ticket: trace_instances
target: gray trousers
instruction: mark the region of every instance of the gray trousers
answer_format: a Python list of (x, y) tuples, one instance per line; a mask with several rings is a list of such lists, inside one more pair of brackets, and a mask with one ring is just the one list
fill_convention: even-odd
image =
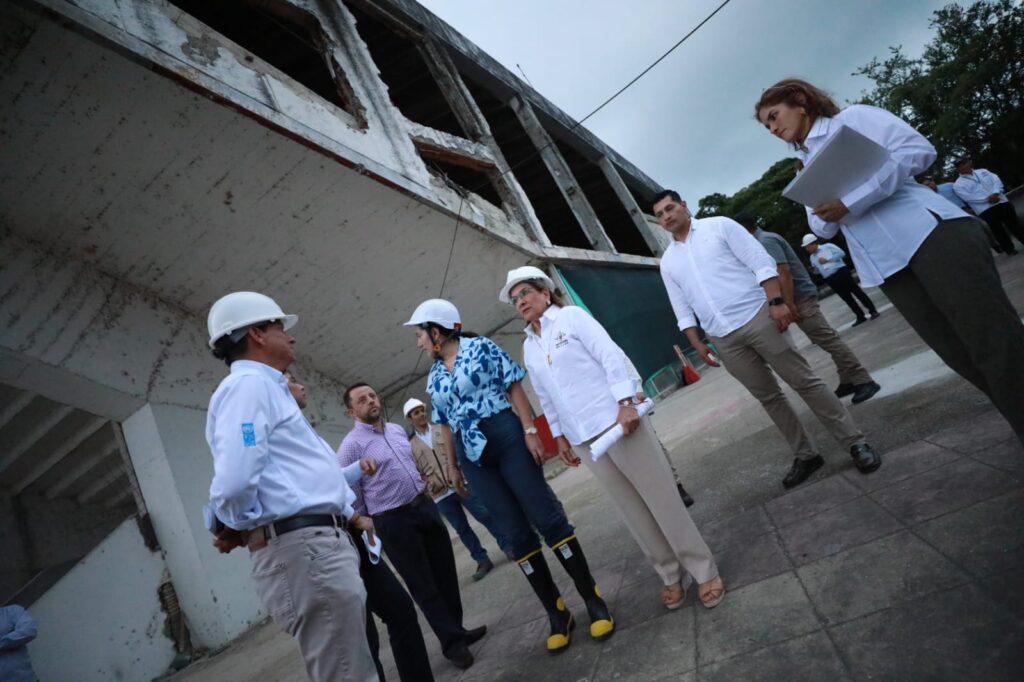
[(881, 286), (882, 290), (912, 327), (946, 364), (985, 393), (1010, 424), (1019, 438), (1024, 442), (1024, 326), (1004, 290), (987, 241), (974, 217), (941, 221), (921, 245), (905, 268), (887, 278)]
[(855, 424), (850, 414), (831, 389), (814, 373), (804, 357), (793, 347), (788, 336), (778, 331), (765, 303), (749, 322), (724, 337), (710, 337), (718, 350), (720, 359), (729, 373), (742, 383), (761, 404), (784, 436), (798, 459), (809, 459), (818, 455), (815, 446), (779, 385), (772, 370), (797, 392), (835, 439), (846, 449), (865, 442), (864, 435)]
[(797, 324), (812, 342), (830, 355), (836, 366), (840, 383), (858, 385), (871, 382), (872, 378), (856, 356), (826, 319), (816, 298), (811, 298), (796, 302), (796, 306), (803, 319)]
[(310, 679), (314, 682), (334, 682), (340, 680), (359, 682), (376, 682), (379, 678), (368, 644), (366, 630), (366, 592), (359, 574), (359, 556), (347, 532), (329, 527), (310, 527), (275, 537), (263, 548), (253, 551), (251, 555), (252, 577), (263, 606), (278, 627), (296, 639)]

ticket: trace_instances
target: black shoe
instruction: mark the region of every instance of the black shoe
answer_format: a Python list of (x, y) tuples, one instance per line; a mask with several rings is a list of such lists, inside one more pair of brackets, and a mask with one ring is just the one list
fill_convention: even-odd
[(873, 381), (869, 381), (869, 382), (855, 386), (855, 390), (853, 394), (852, 403), (857, 404), (867, 400), (878, 392), (881, 388), (879, 384)]
[(687, 492), (681, 483), (677, 483), (677, 489), (681, 498), (684, 503), (685, 507), (689, 508), (695, 504), (694, 500)]
[(494, 567), (493, 563), (488, 558), (482, 562), (478, 563), (476, 571), (471, 578), (475, 581), (478, 581), (485, 577)]
[(481, 639), (487, 632), (487, 627), (485, 625), (474, 628), (465, 631), (465, 640), (467, 645), (473, 644)]
[(840, 383), (835, 390), (835, 394), (837, 398), (842, 398), (855, 392), (855, 386), (851, 383)]
[(819, 455), (809, 459), (804, 459), (796, 458), (789, 472), (782, 481), (784, 487), (791, 488), (805, 481), (810, 475), (824, 464), (824, 459)]
[(474, 658), (467, 645), (463, 643), (453, 646), (451, 650), (444, 655), (454, 665), (458, 668), (464, 670), (472, 666), (474, 662)]
[(855, 327), (866, 322), (868, 318), (862, 317), (861, 318), (857, 318), (853, 324), (852, 323), (852, 327)]
[(880, 317), (880, 313), (876, 310), (877, 311), (873, 311), (869, 314), (869, 318), (872, 320), (876, 319)]
[(880, 467), (882, 462), (881, 458), (867, 443), (852, 446), (850, 452), (856, 467), (862, 473), (869, 473), (875, 471)]

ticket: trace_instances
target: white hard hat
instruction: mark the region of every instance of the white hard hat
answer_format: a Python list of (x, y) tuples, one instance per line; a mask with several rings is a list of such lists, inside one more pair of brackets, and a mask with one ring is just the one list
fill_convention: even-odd
[(215, 347), (216, 341), (222, 337), (255, 324), (275, 320), (281, 321), (285, 330), (290, 329), (298, 320), (297, 315), (286, 315), (275, 301), (266, 295), (254, 292), (234, 292), (217, 300), (210, 309), (208, 316), (209, 345), (211, 349)]
[(498, 295), (499, 301), (503, 303), (510, 303), (509, 292), (513, 287), (521, 282), (528, 280), (539, 280), (550, 290), (554, 290), (555, 286), (553, 282), (543, 270), (533, 266), (524, 266), (512, 270), (508, 272), (506, 282)]
[(403, 415), (407, 417), (412, 410), (418, 407), (425, 407), (423, 402), (415, 398), (411, 398), (407, 400), (403, 406)]
[(805, 247), (812, 243), (817, 242), (818, 238), (815, 234), (808, 234), (804, 235), (801, 242), (801, 246)]
[(414, 311), (411, 317), (403, 326), (417, 326), (429, 323), (434, 323), (446, 329), (456, 330), (461, 329), (461, 320), (458, 309), (450, 301), (439, 299), (429, 299), (421, 303)]

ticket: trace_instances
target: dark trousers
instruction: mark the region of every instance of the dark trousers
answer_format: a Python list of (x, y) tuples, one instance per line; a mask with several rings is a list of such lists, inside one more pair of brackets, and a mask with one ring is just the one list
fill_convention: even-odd
[(911, 326), (946, 364), (985, 393), (1024, 442), (1024, 326), (1004, 290), (986, 239), (971, 217), (941, 221), (919, 248), (905, 268), (887, 278), (881, 288)]
[(442, 652), (448, 655), (454, 647), (465, 643), (465, 630), (463, 626), (463, 612), (453, 551), (447, 530), (434, 503), (425, 494), (417, 498), (418, 503), (401, 511), (385, 512), (373, 516), (374, 524), (389, 559), (406, 584), (411, 594), (442, 646)]
[(460, 439), (456, 439), (457, 451), (461, 469), (474, 494), (485, 500), (499, 530), (507, 540), (515, 557), (519, 559), (540, 548), (537, 530), (541, 533), (547, 545), (554, 545), (573, 534), (574, 529), (567, 519), (563, 506), (545, 480), (542, 466), (537, 464), (527, 448), (522, 427), (518, 417), (510, 410), (506, 410), (480, 421), (479, 427), (487, 439), (487, 444), (478, 462), (470, 462), (466, 457)]
[(1012, 203), (1006, 202), (992, 206), (978, 215), (987, 223), (1000, 247), (1007, 253), (1012, 253), (1016, 251), (1011, 238), (1011, 234), (1024, 245), (1024, 231)]
[(367, 637), (373, 659), (382, 682), (386, 679), (379, 657), (379, 636), (371, 613), (380, 618), (385, 624), (401, 682), (433, 681), (429, 659), (413, 602), (384, 560), (375, 565), (370, 562), (367, 550), (360, 536), (351, 535), (360, 557), (360, 572), (367, 594)]
[(844, 267), (825, 279), (826, 283), (831, 287), (850, 308), (858, 320), (865, 319), (865, 313), (858, 305), (855, 297), (865, 306), (870, 314), (875, 315), (877, 311), (872, 301), (853, 278), (848, 268)]
[[(489, 559), (487, 552), (482, 545), (478, 537), (471, 527), (464, 508), (465, 500), (455, 493), (451, 493), (446, 497), (436, 502), (439, 511), (457, 533), (461, 541), (475, 562), (482, 563)], [(493, 523), (488, 513), (487, 518), (488, 523)]]

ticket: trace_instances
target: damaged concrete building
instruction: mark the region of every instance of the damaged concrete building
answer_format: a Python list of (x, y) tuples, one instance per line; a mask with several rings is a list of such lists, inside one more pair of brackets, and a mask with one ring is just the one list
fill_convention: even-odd
[(360, 379), (375, 384), (392, 407), (411, 395), (422, 396), (427, 365), (402, 323), (419, 300), (440, 295), (457, 302), (468, 328), (491, 335), (517, 355), (522, 321), (495, 296), (507, 270), (528, 263), (547, 268), (610, 329), (646, 378), (673, 360), (671, 344), (679, 342), (655, 266), (664, 242), (644, 203), (657, 184), (446, 24), (410, 0), (15, 0), (0, 7), (0, 464), (0, 602), (27, 604), (40, 625), (30, 651), (42, 680), (149, 679), (164, 672), (176, 657), (224, 645), (264, 618), (249, 583), (246, 553), (216, 555), (200, 516), (213, 468), (203, 435), (208, 397), (226, 371), (206, 349), (205, 314), (213, 300), (232, 290), (261, 289), (300, 317), (297, 373), (312, 393), (311, 421), (335, 445), (348, 428), (338, 396), (345, 385)]

